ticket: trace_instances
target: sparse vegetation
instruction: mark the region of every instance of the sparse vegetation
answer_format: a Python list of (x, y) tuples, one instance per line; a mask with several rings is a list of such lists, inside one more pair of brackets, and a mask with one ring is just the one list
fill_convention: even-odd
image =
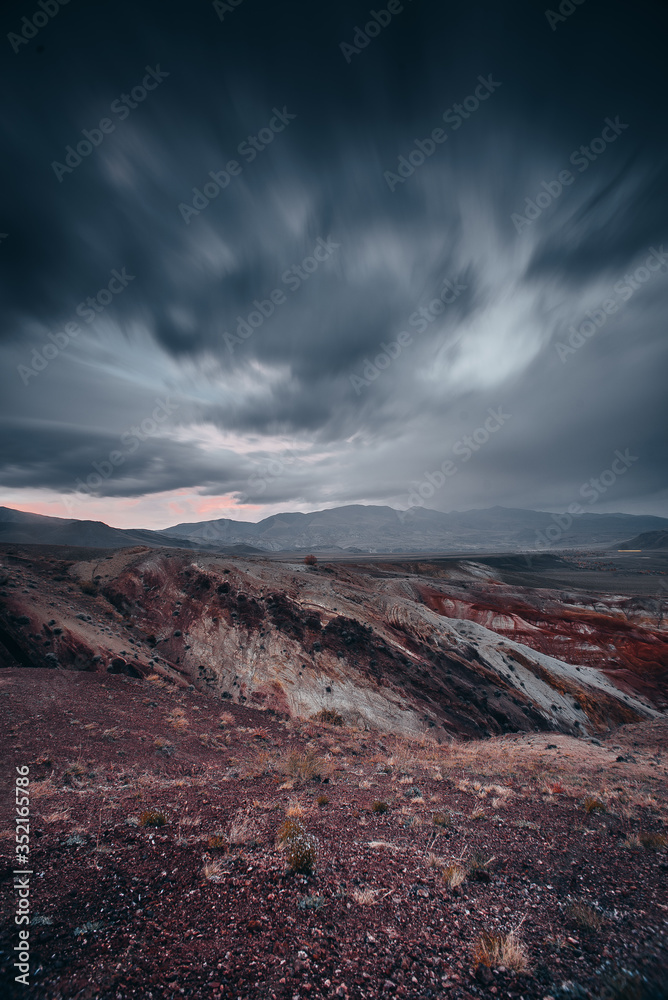
[(91, 581), (81, 581), (79, 584), (79, 588), (81, 591), (83, 593), (90, 596), (97, 596), (99, 592), (98, 586), (95, 582)]
[(583, 809), (589, 814), (606, 811), (604, 803), (596, 796), (588, 795), (583, 800)]
[(387, 802), (380, 800), (375, 800), (372, 805), (372, 811), (377, 814), (383, 814), (388, 812), (389, 806)]
[(166, 825), (167, 820), (163, 813), (155, 810), (144, 810), (139, 817), (139, 826), (144, 827), (161, 827)]
[(324, 794), (322, 794), (317, 797), (316, 802), (319, 807), (323, 807), (329, 804), (330, 800), (328, 796)]
[(304, 565), (311, 567), (316, 567), (318, 564), (317, 558), (314, 555), (310, 554), (304, 558)]

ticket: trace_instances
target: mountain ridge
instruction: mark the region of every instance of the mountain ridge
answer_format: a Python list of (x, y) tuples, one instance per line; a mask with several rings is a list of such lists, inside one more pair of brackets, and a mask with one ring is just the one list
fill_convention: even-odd
[(223, 518), (180, 523), (164, 529), (114, 528), (102, 521), (52, 517), (0, 506), (0, 543), (82, 545), (113, 548), (140, 545), (223, 551), (252, 554), (313, 551), (320, 552), (386, 554), (413, 552), (462, 552), (538, 550), (628, 544), (619, 540), (668, 530), (668, 519), (650, 515), (582, 513), (562, 529), (564, 515), (526, 509), (500, 507), (444, 512), (418, 506), (403, 512), (388, 506), (356, 504), (310, 512), (282, 512), (254, 522)]

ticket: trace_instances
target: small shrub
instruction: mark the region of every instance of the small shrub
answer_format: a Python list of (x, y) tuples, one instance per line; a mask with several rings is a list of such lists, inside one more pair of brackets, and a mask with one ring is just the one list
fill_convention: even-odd
[(375, 800), (372, 805), (372, 811), (377, 814), (383, 814), (388, 812), (389, 806), (387, 802), (379, 800)]
[(286, 843), (286, 856), (288, 864), (291, 870), (296, 873), (309, 874), (313, 871), (317, 857), (317, 843), (314, 837), (306, 832), (303, 832), (298, 835), (289, 839)]
[(144, 827), (161, 827), (165, 825), (167, 821), (163, 813), (155, 810), (144, 810), (139, 817), (139, 826)]
[(87, 595), (93, 596), (97, 596), (98, 592), (98, 588), (97, 584), (91, 581), (83, 581), (78, 585), (81, 592)]
[(584, 798), (583, 803), (583, 807), (588, 814), (599, 812), (605, 812), (605, 807), (602, 801), (597, 797), (589, 795)]
[(318, 563), (317, 559), (314, 555), (310, 554), (304, 558), (304, 563), (306, 566), (315, 567)]
[(277, 834), (277, 837), (279, 845), (283, 845), (292, 837), (304, 832), (303, 824), (297, 818), (287, 818), (280, 827)]
[(324, 708), (314, 716), (315, 721), (336, 726), (344, 726), (344, 719), (339, 713), (332, 709), (326, 709)]
[(322, 794), (317, 797), (316, 801), (318, 806), (323, 807), (329, 804), (330, 800), (327, 795)]
[(310, 874), (313, 870), (317, 857), (317, 840), (305, 830), (300, 820), (296, 818), (287, 818), (278, 830), (278, 840), (285, 853), (289, 868), (295, 873)]
[(569, 919), (579, 927), (582, 931), (597, 931), (601, 929), (602, 921), (598, 912), (586, 903), (581, 901), (572, 902), (567, 908), (566, 913)]
[(526, 972), (529, 967), (528, 956), (524, 945), (519, 939), (516, 932), (512, 931), (507, 934), (497, 934), (484, 931), (477, 942), (474, 953), (474, 962), (475, 966), (482, 965), (492, 968), (502, 966), (514, 972)]

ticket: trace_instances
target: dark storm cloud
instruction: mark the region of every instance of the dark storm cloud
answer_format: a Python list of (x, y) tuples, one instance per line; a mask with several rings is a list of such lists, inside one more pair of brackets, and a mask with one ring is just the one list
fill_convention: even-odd
[[(6, 210), (2, 216), (2, 381), (10, 425), (0, 468), (5, 487), (66, 491), (166, 389), (180, 401), (179, 410), (98, 492), (113, 498), (192, 488), (204, 494), (246, 493), (254, 468), (265, 481), (259, 502), (284, 504), (400, 500), (433, 464), (492, 407), (504, 403), (514, 414), (507, 427), (432, 502), (442, 508), (498, 502), (567, 503), (571, 490), (615, 448), (630, 445), (644, 451), (627, 496), (657, 496), (665, 486), (665, 447), (658, 414), (664, 410), (666, 281), (659, 273), (564, 365), (554, 347), (653, 246), (668, 245), (668, 202), (665, 197), (666, 142), (657, 125), (665, 118), (665, 72), (657, 6), (586, 3), (553, 32), (540, 5), (410, 3), (348, 63), (340, 49), (369, 18), (368, 4), (345, 2), (326, 10), (310, 4), (274, 5), (246, 0), (221, 21), (210, 3), (188, 10), (171, 3), (69, 5), (16, 54), (8, 44), (1, 73), (6, 90), (18, 95), (0, 111), (10, 149), (0, 168)], [(72, 320), (82, 333), (26, 385), (17, 370)], [(106, 116), (115, 127), (60, 183), (51, 166)], [(76, 309), (124, 267), (135, 278), (90, 325)], [(519, 233), (511, 220), (566, 168), (574, 181)], [(299, 438), (308, 453), (279, 476), (263, 475), (274, 437)], [(198, 216), (178, 210), (234, 158), (241, 170)], [(448, 139), (392, 189), (385, 176), (441, 126)], [(627, 127), (581, 173), (570, 157), (618, 117)], [(121, 120), (113, 103), (143, 81), (147, 67), (160, 67), (164, 80)], [(442, 114), (473, 94), (481, 76), (499, 86), (453, 129)], [(446, 280), (462, 284), (457, 298), (422, 326), (409, 319), (436, 300)], [(404, 330), (412, 341), (370, 379), (363, 373)], [(274, 138), (250, 160), (239, 147), (274, 121)], [(278, 290), (283, 298), (247, 337), (248, 318)], [(320, 241), (338, 245), (311, 272), (300, 270)], [(12, 4), (2, 16), (6, 34), (20, 25), (25, 5)], [(204, 445), (202, 427), (214, 427), (223, 437)]]

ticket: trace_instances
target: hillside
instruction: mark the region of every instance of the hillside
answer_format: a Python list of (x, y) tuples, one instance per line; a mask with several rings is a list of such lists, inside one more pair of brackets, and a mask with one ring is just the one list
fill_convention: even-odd
[(658, 530), (660, 531), (645, 532), (626, 542), (619, 544), (619, 550), (668, 550), (668, 530)]

